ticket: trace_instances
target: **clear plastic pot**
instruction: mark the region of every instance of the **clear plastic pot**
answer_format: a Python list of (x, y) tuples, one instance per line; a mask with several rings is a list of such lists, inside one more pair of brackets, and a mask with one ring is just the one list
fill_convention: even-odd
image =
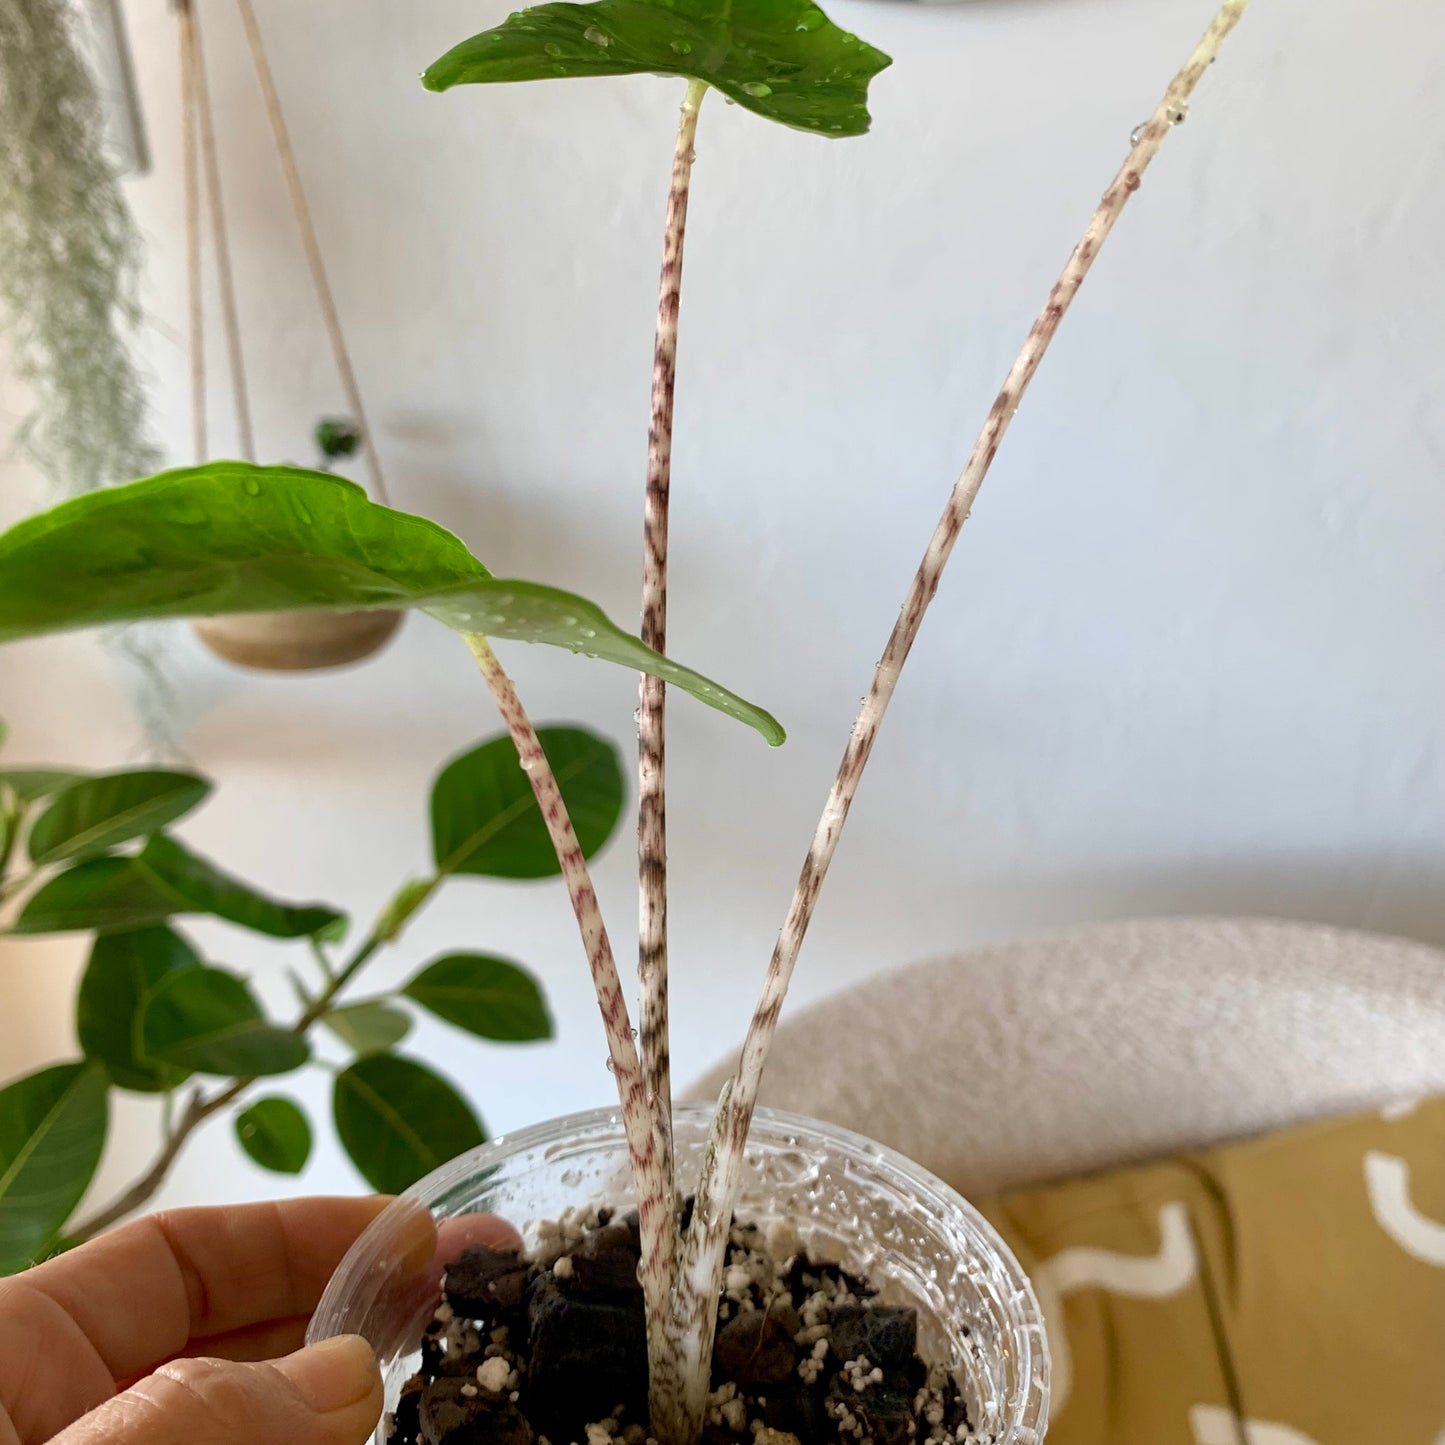
[[(953, 1368), (969, 1403), (977, 1445), (1038, 1445), (1047, 1424), (1049, 1364), (1041, 1312), (1021, 1268), (988, 1223), (957, 1193), (897, 1153), (835, 1126), (774, 1111), (759, 1110), (752, 1129), (737, 1214), (749, 1222), (793, 1221), (813, 1256), (836, 1260), (880, 1289), (885, 1300), (918, 1309), (920, 1354)], [(468, 1226), (478, 1214), (496, 1214), (516, 1224), (531, 1245), (533, 1224), (594, 1203), (628, 1210), (634, 1202), (622, 1125), (616, 1109), (575, 1114), (494, 1141), (444, 1166), (406, 1192), (368, 1228), (343, 1260), (320, 1302), (307, 1337), (312, 1342), (349, 1332), (366, 1336), (383, 1364), (389, 1409), (419, 1361), (419, 1338), (438, 1301), (442, 1268), (469, 1242)], [(675, 1113), (675, 1133), (680, 1182), (696, 1179), (712, 1111), (705, 1106), (681, 1105)]]

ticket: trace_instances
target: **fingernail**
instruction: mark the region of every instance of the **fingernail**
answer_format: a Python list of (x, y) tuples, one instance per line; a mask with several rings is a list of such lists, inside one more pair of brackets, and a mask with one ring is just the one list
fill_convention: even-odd
[(366, 1398), (378, 1383), (378, 1364), (371, 1346), (360, 1336), (337, 1337), (297, 1352), (278, 1362), (277, 1368), (291, 1380), (312, 1410), (321, 1415), (347, 1408)]

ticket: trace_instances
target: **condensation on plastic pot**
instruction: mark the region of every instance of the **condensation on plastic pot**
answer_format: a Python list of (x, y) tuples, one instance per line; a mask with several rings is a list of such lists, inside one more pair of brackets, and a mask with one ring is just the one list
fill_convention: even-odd
[[(842, 1264), (878, 1288), (884, 1302), (913, 1306), (919, 1313), (919, 1353), (953, 1369), (969, 1403), (974, 1445), (1040, 1445), (1048, 1422), (1049, 1362), (1041, 1310), (1018, 1263), (984, 1218), (957, 1193), (907, 1159), (852, 1132), (786, 1113), (759, 1109), (750, 1136), (737, 1216), (764, 1225), (786, 1220), (796, 1227), (810, 1253)], [(443, 1167), (398, 1198), (355, 1243), (330, 1282), (307, 1332), (309, 1342), (359, 1332), (372, 1343), (383, 1366), (389, 1409), (419, 1361), (417, 1342), (438, 1301), (442, 1268), (468, 1243), (466, 1217), (486, 1213), (502, 1215), (520, 1228), (529, 1246), (536, 1242), (539, 1224), (586, 1205), (633, 1207), (623, 1123), (616, 1109), (568, 1116), (491, 1142)], [(679, 1104), (674, 1117), (680, 1180), (695, 1179), (709, 1132), (710, 1107)]]

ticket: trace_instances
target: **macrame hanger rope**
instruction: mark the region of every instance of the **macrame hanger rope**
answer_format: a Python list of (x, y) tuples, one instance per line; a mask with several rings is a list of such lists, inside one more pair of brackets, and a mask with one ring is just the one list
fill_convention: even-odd
[(200, 24), (192, 0), (175, 0), (182, 18), (183, 32), (187, 37), (186, 56), (190, 74), (189, 89), (194, 98), (211, 225), (238, 436), (238, 448), (244, 461), (254, 462), (256, 458), (254, 437), (242, 350), (234, 279), (225, 220), (213, 114), (207, 78)]
[(192, 59), (194, 48), (194, 24), (189, 0), (177, 0), (180, 58), (184, 200), (188, 297), (189, 359), (194, 460), (198, 466), (208, 459), (204, 329), (201, 275), (201, 229), (199, 159), (197, 145), (198, 119)]
[(376, 501), (388, 503), (387, 489), (344, 336), (340, 320), (262, 36), (251, 0), (237, 0), (238, 6), (295, 216), (300, 230), (307, 261), (347, 405), (361, 433), (362, 448)]

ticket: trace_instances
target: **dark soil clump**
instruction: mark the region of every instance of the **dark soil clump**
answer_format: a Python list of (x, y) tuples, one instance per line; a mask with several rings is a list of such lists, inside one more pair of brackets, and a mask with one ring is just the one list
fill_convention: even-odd
[[(389, 1445), (648, 1445), (646, 1344), (643, 1298), (637, 1275), (641, 1247), (635, 1217), (592, 1211), (547, 1226), (530, 1258), (479, 1247), (467, 1250), (447, 1271), (443, 1302), (421, 1341), (423, 1367), (406, 1385), (388, 1425)], [(974, 1445), (965, 1404), (949, 1371), (919, 1358), (916, 1311), (880, 1305), (872, 1288), (837, 1265), (807, 1258), (790, 1226), (732, 1228), (721, 1300), (704, 1445)]]

